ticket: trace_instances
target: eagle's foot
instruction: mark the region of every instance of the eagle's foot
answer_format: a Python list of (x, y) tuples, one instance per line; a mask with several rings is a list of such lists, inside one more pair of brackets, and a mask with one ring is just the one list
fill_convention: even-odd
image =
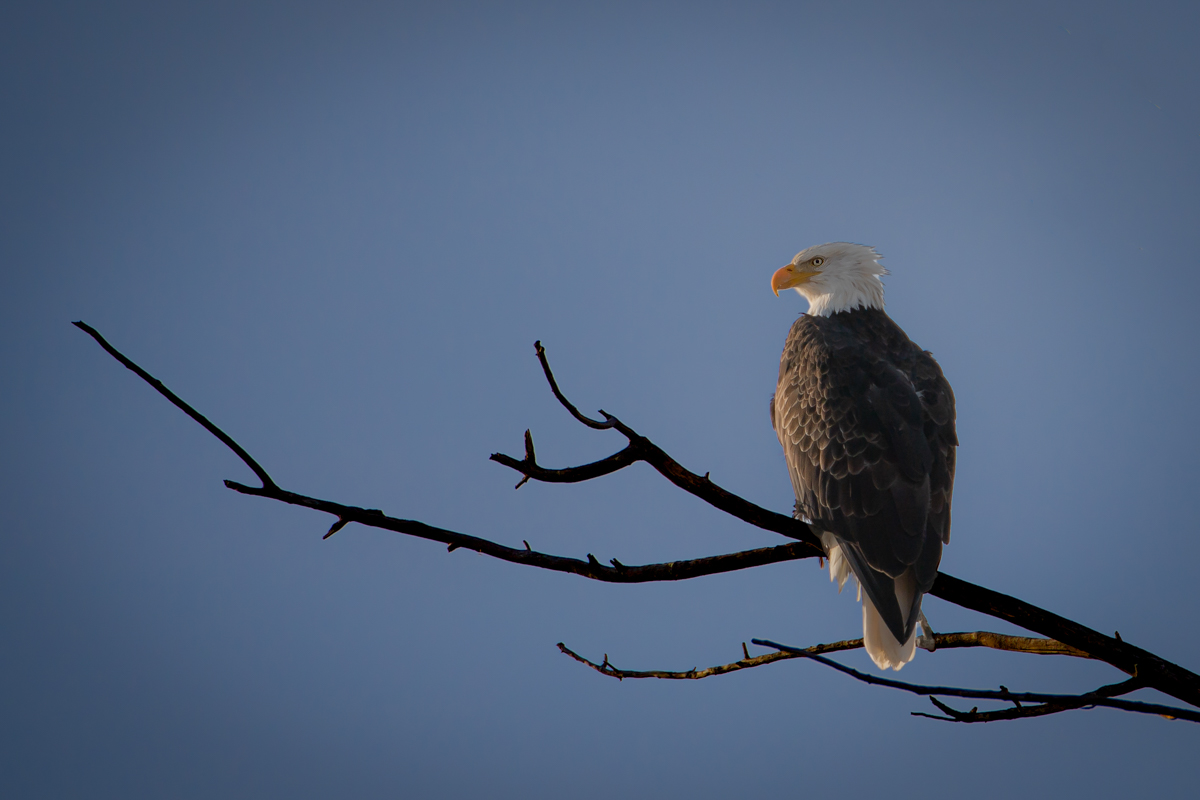
[(919, 620), (921, 627), (921, 634), (917, 638), (916, 646), (931, 652), (936, 651), (936, 645), (935, 634), (922, 610), (919, 614)]

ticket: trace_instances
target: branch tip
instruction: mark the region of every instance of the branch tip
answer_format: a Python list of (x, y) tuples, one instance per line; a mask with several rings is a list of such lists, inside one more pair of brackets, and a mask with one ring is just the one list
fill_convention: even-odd
[(551, 389), (556, 398), (576, 420), (594, 429), (606, 429), (611, 428), (613, 424), (592, 419), (583, 414), (567, 399), (558, 386), (549, 364), (545, 349), (539, 340), (535, 344), (535, 351)]
[(331, 526), (326, 534), (322, 537), (324, 541), (329, 538), (346, 526), (351, 521), (343, 517), (339, 517)]
[(72, 324), (89, 335), (112, 357), (148, 384), (169, 401), (212, 434), (236, 455), (252, 470), (262, 483), (264, 489), (278, 489), (277, 485), (261, 465), (231, 437), (195, 409), (172, 392), (160, 381), (151, 375), (115, 348), (96, 330), (82, 321), (76, 321)]

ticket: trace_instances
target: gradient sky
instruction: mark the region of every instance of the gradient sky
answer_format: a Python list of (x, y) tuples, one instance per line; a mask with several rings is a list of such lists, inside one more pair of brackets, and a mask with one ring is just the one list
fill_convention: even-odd
[[(720, 4), (7, 3), (0, 10), (0, 328), (0, 794), (11, 797), (723, 797), (746, 794), (918, 797), (1181, 796), (1197, 785), (1200, 726), (1098, 710), (1014, 723), (964, 727), (909, 716), (927, 701), (851, 681), (813, 663), (790, 662), (697, 682), (613, 682), (559, 655), (556, 642), (627, 668), (689, 669), (735, 660), (753, 636), (803, 645), (860, 635), (860, 607), (809, 560), (671, 585), (613, 586), (526, 568), (356, 525), (323, 542), (328, 517), (227, 491), (220, 481), (253, 478), (237, 458), (68, 324), (82, 318), (239, 440), (287, 488), (553, 553), (643, 564), (779, 543), (675, 490), (644, 464), (584, 486), (525, 485), (487, 455), (519, 452), (528, 427), (547, 466), (583, 463), (619, 449), (623, 439), (574, 424), (545, 389), (531, 344), (541, 338), (570, 398), (617, 414), (691, 468), (765, 506), (788, 512), (792, 493), (767, 413), (784, 336), (805, 302), (769, 293), (769, 275), (804, 246), (841, 239), (873, 244), (886, 256), (888, 313), (940, 361), (957, 394), (960, 446), (953, 535), (942, 569), (1111, 632), (1196, 671), (1200, 657), (1197, 255), (1200, 189), (1200, 8), (1193, 3), (966, 4), (764, 3)], [(993, 652), (919, 653), (902, 679), (1030, 691), (1082, 691), (1123, 677), (1105, 665)], [(1014, 629), (931, 598), (925, 608), (937, 630)]]

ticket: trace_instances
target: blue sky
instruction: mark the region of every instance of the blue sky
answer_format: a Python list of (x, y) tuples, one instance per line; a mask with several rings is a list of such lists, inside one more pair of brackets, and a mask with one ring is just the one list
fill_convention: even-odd
[[(856, 684), (817, 665), (791, 662), (694, 683), (609, 681), (558, 654), (556, 641), (627, 668), (688, 668), (733, 661), (753, 636), (804, 644), (858, 636), (860, 609), (808, 561), (670, 585), (602, 586), (354, 526), (323, 542), (328, 518), (228, 492), (220, 480), (252, 477), (229, 452), (69, 326), (82, 318), (237, 438), (287, 488), (544, 551), (636, 563), (692, 557), (778, 543), (680, 493), (643, 465), (583, 486), (525, 485), (487, 455), (518, 452), (528, 427), (547, 466), (580, 463), (614, 452), (623, 441), (574, 424), (545, 389), (531, 343), (544, 341), (565, 391), (584, 409), (612, 411), (693, 469), (769, 508), (789, 510), (792, 490), (766, 413), (784, 336), (804, 301), (770, 295), (769, 275), (805, 246), (838, 239), (870, 243), (886, 256), (888, 313), (938, 358), (957, 393), (960, 447), (953, 534), (942, 567), (1200, 669), (1196, 485), (1200, 482), (1195, 233), (1200, 215), (1200, 15), (1191, 4), (500, 4), (8, 4), (0, 13), (0, 407), (0, 636), (0, 786), (10, 796), (636, 797), (887, 791), (895, 797), (1006, 797), (1029, 788), (1100, 796), (1179, 795), (1195, 784), (1200, 727), (1100, 710), (969, 728), (910, 717), (923, 700)], [(1102, 665), (990, 652), (922, 653), (900, 676), (922, 682), (1047, 691), (1081, 691), (1121, 677)], [(925, 609), (939, 630), (1009, 629), (933, 599)]]

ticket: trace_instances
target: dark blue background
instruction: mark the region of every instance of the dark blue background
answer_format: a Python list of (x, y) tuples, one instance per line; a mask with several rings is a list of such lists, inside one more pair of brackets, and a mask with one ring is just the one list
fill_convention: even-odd
[[(353, 526), (323, 542), (328, 517), (228, 492), (220, 480), (252, 478), (229, 452), (68, 324), (83, 318), (242, 442), (285, 487), (544, 551), (642, 564), (778, 543), (680, 493), (643, 465), (584, 486), (524, 486), (487, 454), (519, 451), (528, 426), (547, 466), (586, 462), (624, 443), (571, 422), (544, 387), (531, 342), (544, 340), (565, 390), (583, 408), (613, 411), (695, 470), (765, 506), (788, 511), (792, 493), (767, 413), (783, 339), (803, 300), (770, 295), (769, 275), (802, 247), (835, 239), (872, 243), (886, 256), (888, 312), (941, 362), (957, 393), (961, 450), (947, 572), (1032, 601), (1198, 669), (1197, 508), (1197, 223), (1200, 219), (1200, 20), (1195, 3), (965, 4), (237, 4), (7, 3), (0, 13), (0, 783), (7, 797), (717, 797), (751, 793), (1008, 797), (1022, 791), (1111, 797), (1185, 794), (1196, 784), (1200, 726), (1103, 710), (970, 728), (909, 717), (925, 700), (859, 684), (814, 664), (791, 662), (694, 683), (610, 681), (558, 654), (555, 641), (629, 668), (693, 668), (735, 660), (752, 636), (805, 644), (859, 635), (860, 608), (809, 561), (669, 585), (607, 586)], [(993, 652), (955, 651), (919, 655), (900, 678), (983, 687), (1078, 691), (1123, 677), (1104, 665)], [(938, 630), (1008, 629), (934, 599), (926, 610)]]

